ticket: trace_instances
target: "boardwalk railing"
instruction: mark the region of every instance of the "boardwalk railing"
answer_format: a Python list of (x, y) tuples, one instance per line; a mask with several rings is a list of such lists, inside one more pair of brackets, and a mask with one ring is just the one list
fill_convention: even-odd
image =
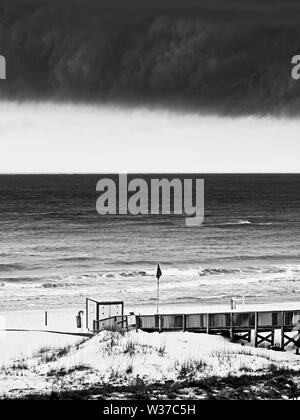
[[(252, 332), (254, 331), (254, 343), (256, 347), (265, 342), (274, 347), (275, 341), (275, 330), (281, 330), (281, 341), (280, 346), (283, 350), (288, 344), (293, 343), (298, 346), (299, 343), (292, 337), (288, 335), (300, 321), (300, 310), (287, 311), (232, 312), (216, 313), (180, 314), (142, 315), (136, 317), (136, 328), (148, 332), (186, 331), (213, 334), (226, 334), (232, 339), (236, 337), (242, 338), (251, 341)], [(95, 321), (93, 326), (94, 332), (98, 332), (102, 330), (109, 330), (128, 329), (128, 316), (117, 316)]]
[(298, 311), (275, 311), (245, 312), (204, 313), (194, 314), (173, 314), (151, 315), (143, 315), (138, 317), (138, 328), (147, 332), (180, 331), (187, 331), (212, 334), (227, 334), (232, 340), (236, 335), (240, 338), (247, 339), (250, 343), (252, 331), (254, 331), (254, 343), (256, 347), (265, 342), (274, 347), (275, 341), (275, 330), (281, 330), (281, 341), (280, 346), (283, 350), (289, 343), (300, 344), (293, 338), (288, 335), (300, 321), (300, 310)]
[(94, 332), (98, 332), (102, 330), (120, 330), (125, 328), (128, 329), (128, 327), (127, 316), (123, 315), (125, 316), (119, 315), (121, 316), (115, 316), (99, 320), (97, 320), (93, 321), (93, 328)]
[(144, 330), (194, 330), (212, 331), (216, 329), (221, 331), (228, 330), (232, 327), (236, 329), (252, 329), (256, 328), (263, 329), (273, 328), (278, 329), (284, 326), (285, 328), (294, 327), (300, 320), (300, 310), (298, 311), (246, 312), (212, 313), (204, 314), (173, 314), (151, 315), (143, 315), (138, 317), (140, 322), (139, 327)]

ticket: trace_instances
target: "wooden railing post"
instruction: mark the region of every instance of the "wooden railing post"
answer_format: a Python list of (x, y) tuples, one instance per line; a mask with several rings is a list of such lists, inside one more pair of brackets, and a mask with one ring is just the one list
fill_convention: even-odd
[(285, 343), (285, 335), (284, 337), (285, 329), (285, 312), (282, 311), (281, 314), (281, 350), (284, 351)]
[[(127, 333), (129, 331), (128, 318), (126, 315), (125, 318), (126, 327)], [(124, 317), (122, 314), (122, 320), (123, 322)], [(122, 325), (123, 327), (123, 324)]]
[(207, 334), (209, 334), (209, 326), (210, 328), (209, 324), (210, 318), (209, 320), (210, 316), (209, 318), (209, 313), (207, 313), (206, 318), (207, 323), (206, 330)]
[(234, 336), (233, 331), (233, 314), (231, 311), (230, 316), (230, 341), (233, 341)]
[(186, 329), (186, 314), (183, 314), (183, 330), (185, 333)]
[(255, 328), (254, 335), (255, 333), (254, 342), (254, 346), (257, 347), (258, 347), (258, 314), (259, 313), (255, 312)]

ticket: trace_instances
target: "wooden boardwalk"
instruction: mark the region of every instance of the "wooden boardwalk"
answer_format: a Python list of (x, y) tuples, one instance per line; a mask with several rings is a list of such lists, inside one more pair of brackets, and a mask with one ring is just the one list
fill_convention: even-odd
[(263, 343), (267, 343), (271, 346), (275, 346), (275, 331), (280, 330), (280, 349), (284, 350), (289, 343), (294, 343), (298, 347), (299, 343), (294, 338), (296, 334), (295, 326), (299, 325), (300, 331), (300, 310), (277, 310), (273, 311), (269, 310), (251, 311), (227, 311), (215, 313), (168, 314), (154, 315), (142, 315), (136, 316), (136, 326), (132, 327), (128, 326), (128, 317), (125, 315), (112, 317), (100, 320), (94, 322), (93, 331), (97, 332), (105, 329), (134, 328), (142, 330), (146, 332), (159, 332), (186, 331), (198, 333), (217, 334), (227, 335), (231, 340), (238, 339), (244, 339), (251, 342), (254, 334), (254, 344), (256, 348)]

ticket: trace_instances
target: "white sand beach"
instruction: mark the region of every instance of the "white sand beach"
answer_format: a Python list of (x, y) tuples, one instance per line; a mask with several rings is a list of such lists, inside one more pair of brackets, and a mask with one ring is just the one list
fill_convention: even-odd
[[(116, 332), (103, 331), (87, 341), (63, 348), (45, 347), (39, 349), (31, 356), (2, 367), (0, 374), (0, 398), (23, 398), (30, 395), (39, 395), (66, 392), (85, 392), (95, 386), (104, 386), (127, 387), (140, 382), (149, 385), (157, 383), (165, 384), (169, 382), (185, 381), (189, 379), (199, 380), (216, 376), (223, 379), (230, 375), (238, 377), (245, 374), (250, 375), (259, 375), (267, 373), (271, 369), (285, 369), (299, 371), (299, 356), (295, 356), (294, 352), (276, 352), (265, 349), (255, 349), (251, 347), (243, 347), (239, 344), (232, 344), (222, 337), (184, 332), (153, 334), (132, 331), (123, 335)], [(110, 398), (122, 398), (122, 393), (110, 394)]]
[(45, 325), (45, 311), (19, 311), (1, 312), (2, 323), (5, 327), (6, 331), (2, 331), (0, 337), (0, 364), (4, 364), (12, 360), (19, 360), (29, 356), (42, 347), (62, 347), (74, 344), (83, 338), (72, 334), (78, 334), (84, 331), (76, 328), (76, 321), (75, 317), (77, 313), (75, 309), (69, 309), (65, 310), (52, 310), (47, 312), (47, 325)]
[[(296, 356), (293, 345), (283, 353), (261, 348), (256, 349), (250, 344), (241, 342), (231, 343), (225, 337), (187, 332), (149, 333), (133, 331), (126, 333), (104, 331), (91, 338), (73, 335), (87, 332), (85, 328), (77, 329), (75, 317), (79, 311), (75, 308), (66, 310), (48, 310), (48, 323), (45, 327), (44, 311), (4, 312), (0, 314), (5, 320), (7, 331), (1, 332), (0, 349), (0, 362), (2, 366), (0, 374), (0, 396), (14, 398), (36, 393), (41, 394), (59, 392), (63, 389), (77, 391), (87, 389), (96, 384), (119, 384), (127, 385), (139, 378), (147, 383), (172, 381), (176, 381), (184, 375), (192, 376), (197, 379), (205, 377), (249, 374), (257, 375), (268, 370), (274, 365), (281, 369), (292, 369), (299, 372), (299, 356)], [(162, 313), (222, 312), (229, 307), (168, 306), (160, 308)], [(275, 310), (274, 305), (244, 306), (237, 310)], [(128, 311), (135, 309), (136, 313), (155, 313), (154, 308), (136, 308), (127, 308)], [(300, 305), (287, 303), (276, 306), (276, 310), (291, 308), (299, 309)]]
[[(77, 328), (76, 321), (76, 316), (79, 310), (85, 310), (84, 305), (80, 308), (56, 309), (47, 310), (47, 325), (45, 325), (45, 312), (40, 310), (14, 311), (0, 312), (3, 326), (6, 331), (0, 331), (0, 365), (14, 359), (20, 359), (26, 356), (30, 356), (33, 352), (44, 346), (62, 347), (70, 344), (74, 344), (83, 338), (80, 334), (90, 333), (86, 330), (85, 315), (85, 311), (82, 320), (82, 328)], [(160, 314), (205, 313), (231, 312), (229, 305), (160, 305)], [(236, 312), (279, 310), (300, 310), (300, 303), (295, 302), (287, 303), (269, 304), (246, 304), (237, 306)], [(156, 314), (156, 306), (137, 306), (125, 307), (125, 313), (134, 312), (141, 315)]]

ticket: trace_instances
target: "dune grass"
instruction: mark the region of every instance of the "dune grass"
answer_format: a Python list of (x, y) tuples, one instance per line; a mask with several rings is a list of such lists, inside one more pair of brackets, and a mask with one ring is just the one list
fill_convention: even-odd
[[(49, 391), (23, 393), (22, 399), (106, 399), (110, 398), (141, 399), (153, 399), (157, 398), (174, 399), (194, 398), (198, 399), (293, 399), (300, 398), (300, 366), (288, 367), (286, 363), (278, 362), (272, 352), (248, 347), (220, 348), (198, 357), (185, 357), (180, 360), (172, 359), (164, 342), (154, 345), (141, 343), (138, 336), (120, 334), (115, 331), (96, 337), (88, 348), (93, 349), (95, 356), (106, 362), (106, 367), (98, 370), (83, 362), (80, 362), (81, 358), (74, 359), (73, 365), (69, 363), (68, 355), (73, 357), (76, 352), (83, 350), (84, 355), (86, 340), (78, 344), (61, 348), (54, 348), (43, 347), (33, 355), (33, 359), (21, 360), (10, 366), (9, 373), (4, 366), (1, 370), (2, 375), (25, 375), (29, 372), (30, 361), (35, 363), (35, 374), (53, 383)], [(155, 375), (139, 376), (137, 365), (149, 361), (150, 366), (164, 366), (164, 375), (159, 381)]]
[(146, 400), (159, 398), (166, 399), (183, 399), (187, 398), (217, 400), (236, 400), (279, 399), (300, 399), (300, 373), (293, 370), (285, 369), (276, 369), (272, 368), (262, 374), (253, 376), (248, 374), (237, 376), (230, 375), (226, 377), (222, 377), (214, 376), (196, 380), (186, 378), (181, 381), (170, 381), (154, 383), (147, 383), (144, 379), (137, 377), (127, 385), (99, 384), (80, 390), (78, 389), (66, 390), (59, 392), (53, 392), (45, 394), (28, 394), (23, 399), (38, 399), (47, 400), (56, 399), (60, 400), (87, 399), (108, 399), (113, 395), (117, 398), (136, 399)]

